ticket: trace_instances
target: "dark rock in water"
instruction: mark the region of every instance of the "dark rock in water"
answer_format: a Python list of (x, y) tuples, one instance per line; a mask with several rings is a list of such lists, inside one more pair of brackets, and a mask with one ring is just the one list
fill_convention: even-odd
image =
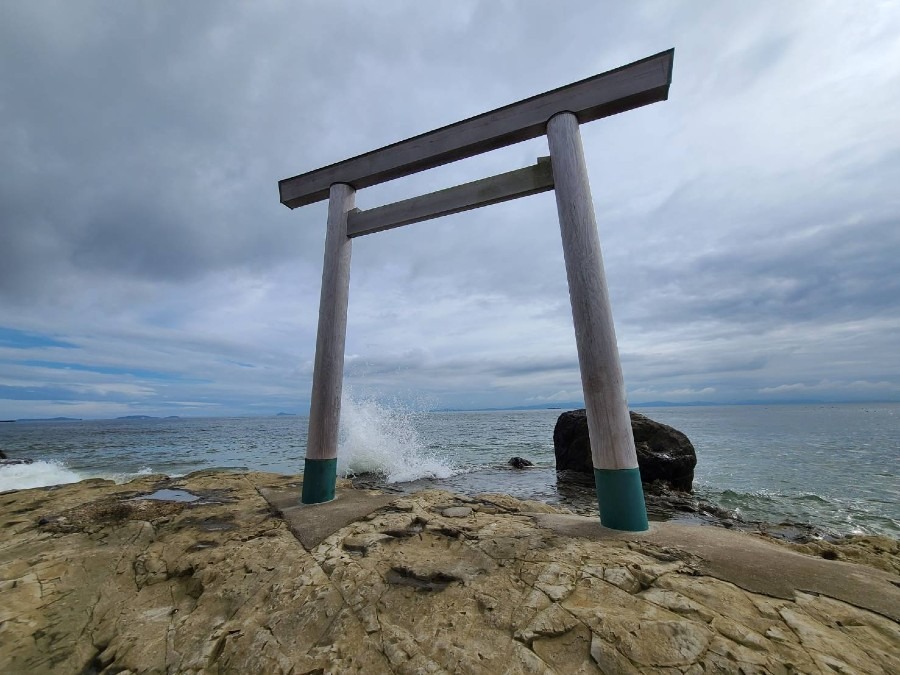
[[(651, 483), (658, 481), (675, 490), (691, 492), (696, 458), (695, 450), (686, 435), (670, 426), (654, 421), (640, 413), (630, 412), (631, 419), (642, 483)], [(558, 419), (553, 435), (557, 472), (571, 471), (593, 474), (593, 470), (586, 414), (584, 409), (562, 413)]]
[(509, 465), (517, 469), (520, 469), (533, 466), (533, 463), (530, 461), (521, 457), (512, 457), (508, 462)]
[(654, 421), (643, 415), (631, 412), (631, 418), (642, 482), (662, 481), (673, 489), (688, 492), (692, 491), (692, 485), (697, 459), (695, 449), (686, 435), (673, 427)]
[(7, 457), (3, 451), (1, 449), (0, 451), (0, 459), (7, 459)]
[(593, 468), (585, 408), (561, 413), (557, 421), (554, 430), (553, 437), (556, 467), (557, 473), (570, 472), (593, 475)]
[(0, 458), (0, 467), (7, 466), (15, 465), (32, 464), (34, 460), (29, 458), (9, 459), (5, 457)]

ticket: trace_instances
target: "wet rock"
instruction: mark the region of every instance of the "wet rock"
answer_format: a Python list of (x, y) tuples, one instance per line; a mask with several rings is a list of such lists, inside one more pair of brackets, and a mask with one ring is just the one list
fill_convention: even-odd
[[(630, 414), (642, 483), (660, 482), (675, 490), (690, 493), (697, 459), (695, 450), (686, 435), (670, 426), (657, 422), (639, 413), (631, 412)], [(557, 420), (553, 436), (557, 472), (574, 472), (593, 475), (593, 468), (586, 413), (585, 409), (563, 412)]]
[(533, 463), (530, 461), (521, 457), (511, 457), (507, 464), (513, 467), (513, 468), (520, 469), (533, 466)]
[[(900, 541), (879, 535), (855, 535), (828, 540), (821, 537), (794, 540), (792, 547), (801, 552), (811, 555), (818, 555), (823, 558), (847, 561), (863, 564), (895, 574), (900, 574)], [(764, 534), (774, 536), (771, 531), (763, 530)]]
[(6, 466), (21, 465), (25, 465), (32, 464), (34, 460), (30, 458), (19, 458), (9, 459), (4, 455), (0, 460), (0, 467)]
[(686, 435), (673, 427), (657, 422), (643, 415), (630, 412), (642, 482), (660, 481), (674, 489), (686, 492), (691, 492), (695, 468), (697, 461), (695, 449)]

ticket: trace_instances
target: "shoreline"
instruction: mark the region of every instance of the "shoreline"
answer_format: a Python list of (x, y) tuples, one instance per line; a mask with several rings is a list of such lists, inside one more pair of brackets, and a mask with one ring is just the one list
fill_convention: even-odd
[[(496, 494), (473, 497), (435, 490), (399, 495), (352, 488), (343, 480), (336, 501), (307, 508), (296, 504), (302, 477), (252, 472), (197, 472), (174, 480), (159, 474), (120, 484), (102, 480), (0, 493), (0, 524), (8, 535), (0, 545), (1, 626), (0, 669), (6, 672), (135, 672), (148, 669), (175, 672), (419, 672), (430, 669), (482, 673), (645, 672), (674, 667), (679, 672), (727, 671), (777, 672), (788, 664), (807, 673), (844, 669), (871, 673), (900, 671), (895, 649), (900, 642), (900, 575), (872, 565), (873, 559), (898, 565), (897, 541), (868, 544), (872, 556), (854, 562), (806, 552), (751, 534), (713, 527), (654, 522), (646, 536), (611, 532), (592, 520), (545, 504)], [(158, 501), (145, 498), (158, 490), (171, 490), (187, 501)], [(303, 544), (310, 522), (323, 530)], [(363, 511), (345, 513), (357, 501)]]
[[(480, 492), (510, 489), (509, 495), (519, 499), (541, 501), (586, 517), (598, 515), (593, 482), (572, 471), (552, 472), (556, 480), (543, 486), (539, 480), (532, 487), (536, 494), (523, 493), (520, 485), (502, 485), (508, 479), (514, 480), (531, 471), (551, 473), (547, 466), (512, 469), (505, 463), (496, 465), (488, 464), (445, 477), (423, 477), (412, 480), (387, 483), (380, 475), (372, 473), (351, 474), (343, 478), (353, 487), (366, 490), (378, 490), (399, 495), (428, 490), (443, 490), (462, 493), (471, 496)], [(717, 504), (712, 496), (699, 489), (691, 492), (680, 492), (658, 482), (643, 485), (649, 521), (654, 522), (672, 522), (720, 527), (758, 534), (793, 544), (813, 544), (822, 541), (838, 545), (858, 537), (883, 537), (897, 540), (895, 533), (879, 531), (839, 531), (831, 524), (792, 520), (788, 518), (764, 520), (743, 517), (740, 512)], [(187, 473), (165, 474), (146, 467), (137, 472), (123, 473), (104, 471), (94, 476), (75, 471), (58, 462), (25, 458), (0, 459), (0, 475), (9, 475), (18, 470), (28, 471), (35, 467), (45, 472), (49, 469), (57, 483), (35, 484), (29, 475), (25, 477), (26, 487), (0, 489), (0, 494), (21, 489), (39, 489), (91, 480), (111, 480), (120, 485), (151, 475), (163, 475), (171, 479), (179, 479), (197, 472), (257, 472), (254, 468), (225, 466), (197, 468)], [(483, 473), (492, 475), (493, 479), (471, 488), (468, 483)], [(277, 471), (277, 475), (295, 475)], [(545, 492), (548, 487), (553, 491), (552, 495)]]
[[(750, 408), (710, 415), (699, 409), (661, 409), (657, 421), (685, 431), (697, 447), (700, 461), (695, 471), (694, 494), (748, 521), (812, 524), (825, 536), (866, 533), (900, 536), (889, 449), (900, 440), (895, 414), (871, 416), (846, 405), (838, 411), (804, 408), (791, 414), (754, 413)], [(549, 438), (560, 411), (438, 415), (413, 413), (400, 408), (364, 402), (351, 404), (346, 411), (347, 440), (341, 452), (344, 468), (368, 468), (381, 472), (389, 481), (408, 481), (418, 476), (437, 475), (434, 487), (467, 493), (499, 490), (524, 499), (538, 499), (577, 508), (553, 471), (555, 464)], [(85, 422), (71, 425), (34, 427), (28, 432), (0, 437), (0, 447), (14, 457), (33, 457), (49, 464), (33, 467), (33, 474), (64, 472), (70, 480), (98, 476), (120, 480), (138, 472), (183, 474), (219, 466), (293, 474), (302, 469), (304, 421), (298, 418), (260, 418), (251, 422), (242, 419), (199, 423), (190, 419), (103, 423)], [(539, 467), (516, 475), (506, 467), (509, 457), (521, 455)], [(0, 487), (19, 487), (13, 476), (0, 470)], [(34, 486), (64, 480), (35, 475)], [(583, 501), (592, 510), (596, 497), (575, 495), (574, 501)], [(766, 435), (770, 426), (779, 428), (778, 435)]]
[[(713, 526), (767, 536), (780, 541), (799, 544), (809, 544), (821, 540), (836, 544), (855, 537), (885, 537), (892, 539), (891, 535), (874, 532), (836, 532), (825, 525), (792, 521), (787, 519), (776, 522), (750, 519), (720, 506), (695, 492), (678, 492), (658, 482), (650, 484), (642, 483), (649, 521), (654, 522), (674, 522), (686, 524)], [(595, 490), (592, 480), (574, 472), (556, 472), (556, 498), (551, 500), (517, 494), (510, 495), (520, 499), (543, 502), (579, 515), (591, 517), (598, 515)], [(434, 489), (458, 492), (460, 487), (448, 484), (446, 479), (423, 478), (408, 482), (387, 484), (379, 477), (371, 474), (361, 473), (345, 477), (353, 488), (368, 490), (381, 490), (399, 495)], [(525, 471), (541, 470), (547, 467), (532, 467), (524, 469), (511, 469), (506, 465), (485, 467), (515, 473)], [(464, 494), (471, 496), (478, 494), (477, 490), (465, 490)]]

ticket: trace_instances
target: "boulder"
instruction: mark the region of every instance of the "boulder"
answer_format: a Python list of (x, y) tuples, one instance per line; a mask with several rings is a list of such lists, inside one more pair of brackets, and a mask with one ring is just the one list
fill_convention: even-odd
[[(631, 419), (642, 483), (660, 481), (672, 489), (687, 492), (691, 491), (696, 458), (695, 449), (686, 435), (670, 426), (658, 422), (638, 413), (630, 412)], [(557, 471), (593, 474), (593, 470), (586, 414), (584, 409), (561, 413), (556, 424), (553, 437)]]
[(533, 466), (533, 463), (530, 461), (521, 457), (516, 456), (511, 458), (508, 462), (510, 466), (517, 469), (521, 469)]

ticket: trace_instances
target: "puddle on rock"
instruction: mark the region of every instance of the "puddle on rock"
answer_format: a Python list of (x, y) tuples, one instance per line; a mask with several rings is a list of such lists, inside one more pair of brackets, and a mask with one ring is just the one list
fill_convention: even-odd
[(126, 501), (147, 500), (170, 501), (181, 502), (194, 502), (202, 499), (198, 496), (193, 494), (186, 490), (178, 489), (160, 489), (149, 495), (141, 495), (131, 498)]

